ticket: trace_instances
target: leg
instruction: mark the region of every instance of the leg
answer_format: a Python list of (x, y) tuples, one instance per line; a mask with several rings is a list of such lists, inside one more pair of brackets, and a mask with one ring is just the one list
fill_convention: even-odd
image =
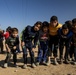
[(15, 66), (17, 62), (17, 55), (16, 51), (13, 51), (13, 60)]
[(42, 59), (43, 50), (42, 49), (38, 47), (38, 54), (37, 61), (36, 65), (38, 66), (40, 63)]
[(6, 55), (5, 63), (8, 63), (11, 57), (11, 53), (7, 52), (7, 57)]
[(39, 62), (40, 63), (42, 59), (43, 50), (40, 48), (38, 49), (38, 53), (37, 62)]
[(25, 45), (22, 49), (23, 50), (23, 54), (24, 64), (27, 64), (27, 49)]
[(76, 47), (74, 47), (74, 57), (76, 63)]
[(63, 50), (64, 46), (62, 41), (60, 41), (59, 46), (59, 51), (60, 63), (61, 65), (63, 62)]
[(58, 36), (55, 36), (54, 39), (54, 48), (53, 52), (54, 56), (54, 64), (57, 65), (58, 65), (57, 58), (58, 48), (59, 44), (58, 46), (59, 41)]
[(54, 48), (53, 52), (55, 59), (57, 57), (58, 47), (59, 46), (54, 44)]
[(4, 68), (7, 68), (8, 67), (8, 63), (11, 57), (11, 53), (7, 52), (7, 54), (4, 65)]
[(0, 43), (1, 53), (3, 53), (3, 40), (1, 40)]
[(46, 65), (49, 66), (51, 62), (50, 57), (51, 59), (52, 53), (52, 44), (50, 44), (47, 52), (47, 60), (48, 60)]
[(74, 59), (74, 65), (76, 65), (76, 47), (74, 47), (74, 57), (75, 61)]
[(29, 50), (31, 58), (31, 64), (34, 63), (35, 63), (34, 55), (34, 51), (33, 53), (32, 48), (29, 48)]
[(69, 43), (67, 43), (66, 46), (65, 57), (65, 63), (68, 64), (69, 64), (68, 59), (68, 57), (70, 49)]
[(48, 43), (47, 41), (45, 45), (44, 43), (43, 50), (43, 61), (46, 62), (47, 55), (48, 47)]
[(32, 48), (28, 48), (30, 53), (31, 59), (31, 67), (34, 68), (36, 67), (35, 63), (34, 52), (33, 53)]
[(69, 54), (70, 56), (70, 60), (73, 60), (74, 49), (74, 45), (73, 44), (70, 46), (70, 50)]
[(23, 56), (24, 62), (23, 69), (26, 69), (27, 67), (27, 50), (26, 46), (23, 46), (22, 51), (23, 49)]
[(59, 45), (54, 45), (54, 51), (53, 49), (54, 59), (54, 64), (57, 65), (58, 65), (57, 58), (58, 46)]
[(3, 44), (2, 42), (1, 49), (1, 53), (3, 53)]

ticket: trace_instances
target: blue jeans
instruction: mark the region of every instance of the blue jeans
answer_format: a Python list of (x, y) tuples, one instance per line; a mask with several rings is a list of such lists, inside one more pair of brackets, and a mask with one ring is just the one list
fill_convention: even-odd
[(46, 61), (48, 48), (48, 41), (44, 42), (45, 41), (40, 41), (40, 46), (38, 50), (38, 53), (37, 62)]
[(26, 43), (25, 42), (25, 46), (23, 46), (23, 54), (24, 64), (27, 64), (27, 50), (28, 48), (31, 58), (31, 64), (35, 62), (34, 56), (34, 52), (32, 50), (32, 43), (30, 42)]

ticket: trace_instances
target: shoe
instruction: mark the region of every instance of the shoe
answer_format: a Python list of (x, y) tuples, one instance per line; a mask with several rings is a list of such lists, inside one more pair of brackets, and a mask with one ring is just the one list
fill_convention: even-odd
[(16, 64), (13, 65), (15, 66), (13, 67), (18, 68), (18, 65)]
[(72, 58), (69, 58), (68, 61), (72, 61)]
[(35, 68), (36, 66), (33, 62), (31, 65), (32, 68)]
[(23, 69), (26, 69), (27, 68), (27, 64), (24, 64), (23, 67)]
[(46, 65), (49, 66), (51, 62), (52, 61), (47, 61)]
[(46, 65), (46, 62), (45, 61), (41, 62), (45, 65)]
[(38, 62), (37, 61), (36, 66), (39, 66), (40, 63)]
[(4, 54), (6, 52), (2, 51), (1, 50), (1, 54)]
[(58, 65), (58, 64), (57, 60), (54, 60), (54, 65)]
[(4, 68), (7, 68), (8, 66), (8, 64), (6, 62), (4, 65)]
[(62, 58), (61, 60), (60, 58), (60, 64), (64, 63), (63, 62)]
[(76, 61), (72, 63), (74, 64), (75, 65), (76, 65)]
[(64, 61), (65, 64), (69, 64), (69, 61), (67, 60)]

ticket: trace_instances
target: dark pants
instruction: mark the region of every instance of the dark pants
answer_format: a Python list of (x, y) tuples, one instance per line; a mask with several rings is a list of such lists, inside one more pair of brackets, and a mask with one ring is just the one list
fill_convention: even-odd
[(0, 40), (0, 52), (3, 52), (3, 40)]
[(17, 54), (16, 50), (11, 50), (11, 52), (7, 52), (7, 57), (6, 55), (5, 63), (8, 63), (11, 57), (11, 54), (13, 54), (13, 61), (15, 65), (17, 61)]
[(69, 51), (70, 58), (72, 58), (74, 53), (74, 47), (73, 43), (70, 47), (70, 53)]
[(74, 57), (76, 63), (76, 47), (74, 47)]
[(60, 58), (61, 60), (63, 57), (63, 49), (65, 45), (65, 57), (64, 55), (65, 60), (68, 60), (68, 57), (70, 49), (70, 41), (68, 41), (60, 40), (59, 46)]
[(52, 55), (52, 51), (55, 58), (56, 56), (57, 58), (58, 46), (59, 39), (57, 35), (55, 36), (50, 36), (49, 45), (48, 56), (51, 56)]
[(46, 61), (48, 48), (48, 41), (44, 42), (45, 41), (40, 41), (40, 46), (38, 50), (38, 55), (37, 62)]
[(31, 64), (35, 62), (34, 56), (34, 52), (32, 50), (32, 42), (25, 42), (25, 46), (23, 46), (23, 54), (24, 64), (27, 64), (27, 56), (28, 52), (27, 54), (27, 48), (29, 51), (29, 53), (31, 57)]

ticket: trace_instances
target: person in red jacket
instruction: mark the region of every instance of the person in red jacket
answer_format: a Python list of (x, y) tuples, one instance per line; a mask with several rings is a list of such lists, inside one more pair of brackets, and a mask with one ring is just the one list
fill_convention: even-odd
[(4, 53), (3, 50), (3, 30), (0, 29), (0, 53)]
[(13, 29), (9, 26), (6, 30), (6, 32), (4, 32), (3, 36), (4, 36), (6, 40), (11, 34), (11, 29)]
[(5, 33), (3, 29), (3, 38), (4, 36), (3, 41), (3, 50), (6, 51), (5, 40), (8, 39), (11, 34), (11, 32), (12, 28), (10, 26), (6, 28), (6, 32)]

